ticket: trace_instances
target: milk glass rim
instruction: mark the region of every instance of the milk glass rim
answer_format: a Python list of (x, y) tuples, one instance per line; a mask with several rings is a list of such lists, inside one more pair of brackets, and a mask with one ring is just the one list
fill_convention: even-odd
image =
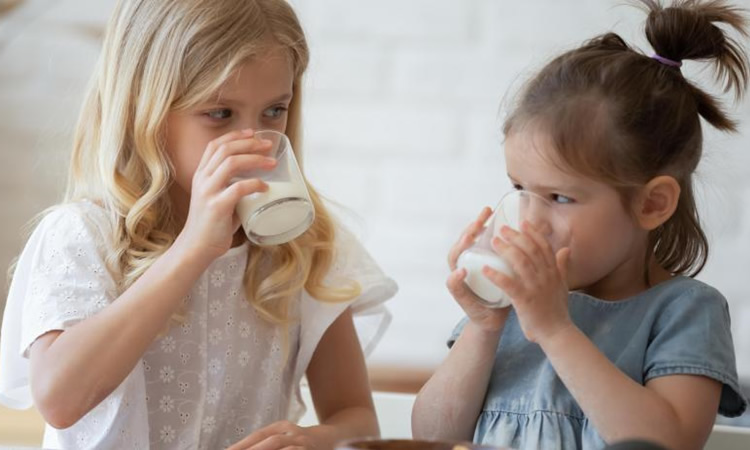
[[(541, 201), (541, 203), (544, 207), (549, 208), (549, 212), (555, 217), (562, 219), (562, 221), (554, 221), (559, 226), (565, 227), (561, 230), (558, 227), (558, 231), (562, 231), (562, 235), (567, 237), (563, 240), (569, 243), (570, 237), (570, 225), (564, 217), (556, 207), (559, 206), (556, 202), (537, 193), (529, 190), (514, 189), (506, 193), (501, 197), (491, 215), (485, 224), (486, 225), (497, 219), (499, 214), (504, 214), (502, 207), (504, 202), (511, 196), (516, 195), (520, 197), (524, 196)], [(521, 223), (518, 224), (520, 229)]]
[(554, 206), (553, 202), (549, 199), (543, 196), (532, 191), (526, 190), (514, 189), (509, 191), (502, 195), (500, 199), (497, 203), (493, 211), (493, 212), (498, 211), (505, 200), (510, 197), (514, 195), (527, 195), (533, 198), (540, 200), (548, 206), (550, 207)]

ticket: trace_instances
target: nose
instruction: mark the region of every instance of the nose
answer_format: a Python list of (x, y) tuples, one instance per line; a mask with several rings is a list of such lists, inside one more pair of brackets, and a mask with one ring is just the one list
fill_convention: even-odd
[(254, 131), (258, 131), (262, 129), (260, 125), (261, 124), (256, 121), (249, 121), (247, 122), (242, 124), (242, 129), (251, 129)]
[(552, 228), (550, 207), (544, 199), (534, 196), (528, 195), (523, 199), (522, 206), (522, 219), (528, 222), (539, 232), (544, 236), (550, 236), (553, 230)]

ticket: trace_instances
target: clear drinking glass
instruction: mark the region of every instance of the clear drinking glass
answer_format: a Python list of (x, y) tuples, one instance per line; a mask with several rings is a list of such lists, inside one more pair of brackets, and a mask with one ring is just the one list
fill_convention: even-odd
[(502, 238), (500, 231), (504, 225), (519, 231), (522, 222), (527, 221), (536, 227), (546, 238), (555, 252), (569, 244), (570, 232), (566, 221), (558, 210), (560, 206), (533, 192), (521, 190), (516, 190), (505, 195), (500, 201), (472, 246), (463, 251), (458, 258), (457, 267), (466, 269), (467, 273), (464, 281), (479, 298), (479, 302), (489, 307), (500, 308), (510, 305), (510, 300), (504, 291), (482, 274), (483, 266), (488, 266), (511, 277), (516, 275), (504, 258), (492, 249), (491, 242), (494, 237)]
[(249, 240), (258, 245), (276, 245), (291, 241), (305, 232), (314, 221), (315, 213), (311, 199), (288, 137), (282, 133), (271, 130), (261, 130), (254, 133), (254, 138), (272, 141), (272, 147), (269, 155), (277, 160), (277, 166), (272, 170), (254, 170), (242, 174), (240, 178), (259, 178), (268, 184), (268, 191), (253, 193), (241, 199), (236, 208), (236, 212), (241, 220), (242, 226)]

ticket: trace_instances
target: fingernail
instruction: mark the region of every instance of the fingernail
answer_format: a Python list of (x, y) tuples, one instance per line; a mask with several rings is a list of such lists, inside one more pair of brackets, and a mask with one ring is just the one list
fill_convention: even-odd
[(248, 135), (248, 136), (252, 136), (254, 134), (254, 130), (250, 128), (248, 128), (243, 130), (242, 129), (242, 133)]

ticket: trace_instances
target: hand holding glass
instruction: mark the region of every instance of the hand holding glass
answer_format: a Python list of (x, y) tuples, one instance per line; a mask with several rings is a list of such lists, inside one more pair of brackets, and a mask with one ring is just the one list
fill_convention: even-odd
[(242, 198), (236, 208), (236, 212), (241, 221), (242, 226), (249, 240), (257, 245), (276, 245), (291, 241), (305, 232), (314, 221), (314, 208), (302, 174), (300, 170), (289, 139), (282, 133), (271, 130), (261, 130), (254, 133), (256, 139), (269, 140), (272, 144), (269, 156), (277, 159), (277, 165), (272, 171), (256, 170), (243, 173), (241, 178), (257, 178), (263, 180), (268, 186), (268, 191), (251, 194)]
[(466, 269), (467, 274), (464, 281), (479, 298), (479, 302), (489, 307), (502, 308), (510, 305), (510, 299), (503, 290), (487, 278), (481, 271), (485, 265), (510, 277), (514, 277), (515, 273), (507, 262), (492, 247), (491, 243), (494, 236), (503, 239), (500, 232), (504, 225), (518, 231), (522, 222), (527, 221), (543, 234), (555, 252), (567, 245), (571, 236), (565, 219), (558, 213), (559, 206), (539, 195), (528, 191), (517, 190), (506, 194), (501, 200), (473, 245), (462, 252), (457, 261), (457, 267)]

